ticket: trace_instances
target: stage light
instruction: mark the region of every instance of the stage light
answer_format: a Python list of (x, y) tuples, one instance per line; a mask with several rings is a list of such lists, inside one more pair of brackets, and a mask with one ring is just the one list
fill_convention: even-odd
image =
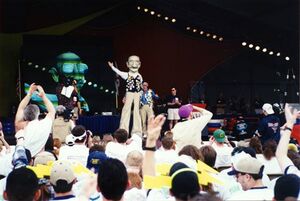
[(44, 67), (43, 66), (42, 71), (45, 71), (47, 69)]
[(88, 81), (84, 80), (83, 79), (83, 83), (86, 83)]
[(114, 91), (111, 91), (111, 94), (114, 94)]
[(253, 44), (249, 44), (249, 48), (253, 48)]
[(215, 35), (214, 34), (212, 38), (215, 39), (218, 37)]
[(203, 35), (204, 33), (204, 31), (200, 31), (200, 34)]
[(107, 93), (110, 91), (107, 89), (104, 91)]
[(139, 6), (137, 6), (137, 9), (140, 10), (142, 8)]
[(148, 12), (148, 9), (146, 8), (145, 7), (144, 12)]
[(255, 48), (257, 51), (260, 50), (260, 46), (256, 46)]
[(186, 27), (186, 30), (190, 30), (191, 29), (188, 25), (188, 27)]
[(150, 14), (153, 15), (156, 13), (153, 11), (151, 11)]
[(103, 90), (103, 86), (100, 86), (100, 90)]
[(173, 17), (172, 22), (175, 23), (176, 21), (175, 17), (174, 19)]
[(157, 14), (157, 18), (158, 16), (160, 19), (161, 15), (162, 14)]
[(267, 48), (263, 48), (262, 50), (263, 52), (267, 52)]
[(197, 33), (197, 29), (193, 29), (194, 34), (196, 31)]
[(166, 16), (164, 19), (167, 20), (170, 18)]
[(221, 37), (220, 36), (219, 41), (223, 41), (223, 37)]
[(210, 33), (208, 33), (207, 32), (206, 37), (210, 37)]
[(276, 55), (277, 56), (279, 57), (281, 55), (279, 51)]
[(97, 84), (95, 84), (92, 86), (96, 88), (97, 86)]
[(88, 82), (88, 85), (92, 85), (92, 82)]
[(272, 50), (271, 52), (270, 50), (269, 55), (273, 55), (274, 54)]
[(31, 66), (32, 64), (32, 62), (28, 62), (28, 66)]
[(35, 68), (38, 68), (39, 66), (40, 65), (35, 65)]
[(242, 42), (242, 46), (246, 46), (248, 44), (246, 42)]
[(288, 61), (291, 59), (289, 57), (285, 57), (285, 60)]

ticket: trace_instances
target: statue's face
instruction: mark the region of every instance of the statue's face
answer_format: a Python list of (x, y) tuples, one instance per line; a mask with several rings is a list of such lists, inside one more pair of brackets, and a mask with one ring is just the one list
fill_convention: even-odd
[(72, 63), (64, 62), (62, 66), (62, 72), (66, 77), (71, 78), (77, 81), (77, 87), (79, 91), (83, 86), (85, 82), (85, 73), (88, 68), (86, 64), (82, 63)]
[(132, 73), (138, 72), (139, 69), (141, 65), (140, 58), (137, 56), (133, 56), (135, 55), (131, 56), (128, 58), (127, 65), (128, 69), (129, 67), (130, 72), (134, 72)]

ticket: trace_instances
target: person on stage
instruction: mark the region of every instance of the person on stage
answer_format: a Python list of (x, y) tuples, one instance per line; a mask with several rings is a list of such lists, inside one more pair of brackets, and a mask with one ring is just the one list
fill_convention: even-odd
[(146, 125), (147, 119), (154, 115), (153, 108), (153, 103), (155, 98), (155, 100), (159, 99), (159, 97), (153, 90), (148, 88), (149, 86), (150, 85), (146, 82), (143, 82), (143, 86), (142, 84), (143, 89), (141, 94), (141, 98), (140, 105), (141, 103), (140, 112), (142, 123), (142, 127), (143, 135), (146, 136), (147, 136), (146, 129), (147, 131), (147, 127)]
[(171, 95), (167, 96), (166, 100), (167, 102), (168, 111), (169, 129), (171, 130), (176, 124), (180, 118), (178, 111), (181, 105), (181, 98), (177, 95), (177, 91), (175, 87), (172, 87), (171, 90)]
[(125, 102), (122, 111), (120, 124), (120, 128), (122, 128), (128, 131), (129, 133), (129, 126), (131, 110), (132, 104), (134, 104), (133, 119), (132, 135), (134, 133), (139, 135), (142, 136), (142, 130), (140, 114), (139, 115), (140, 97), (141, 93), (140, 92), (142, 88), (143, 79), (141, 75), (138, 71), (141, 65), (141, 62), (139, 57), (135, 55), (133, 55), (128, 58), (127, 64), (126, 62), (128, 69), (129, 67), (129, 72), (123, 72), (119, 70), (115, 67), (114, 66), (112, 62), (108, 62), (108, 64), (114, 72), (116, 72), (120, 77), (126, 81), (126, 87)]

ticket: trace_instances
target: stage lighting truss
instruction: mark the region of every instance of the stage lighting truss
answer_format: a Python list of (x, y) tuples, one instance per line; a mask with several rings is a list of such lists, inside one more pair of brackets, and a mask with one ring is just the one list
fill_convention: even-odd
[[(253, 49), (258, 52), (267, 54), (271, 56), (281, 57), (280, 56), (281, 56), (281, 52), (268, 49), (268, 48), (261, 46), (263, 45), (256, 44), (249, 42), (244, 41), (242, 42), (241, 43), (242, 47), (249, 48), (249, 49)], [(285, 57), (283, 57), (281, 58), (285, 60), (286, 61), (290, 61), (290, 57), (288, 56)]]
[[(141, 6), (143, 5), (139, 5), (135, 8), (137, 8), (137, 10), (145, 14), (150, 14), (151, 16), (155, 16), (158, 18), (160, 18), (167, 22), (172, 23), (176, 23), (177, 21), (177, 19), (173, 17), (165, 15), (159, 12), (147, 7)], [(217, 34), (202, 30), (196, 27), (186, 26), (183, 28), (187, 31), (190, 31), (195, 34), (199, 34), (206, 37), (206, 39), (216, 40), (217, 41), (221, 42), (225, 39), (224, 38), (223, 36), (218, 36)], [(154, 14), (158, 13), (157, 14), (157, 15)]]

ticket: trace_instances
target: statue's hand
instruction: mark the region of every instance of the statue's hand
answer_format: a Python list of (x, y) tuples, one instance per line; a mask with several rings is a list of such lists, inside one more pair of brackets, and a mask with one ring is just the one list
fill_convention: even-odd
[(54, 81), (57, 82), (59, 81), (59, 77), (57, 71), (57, 69), (53, 67), (48, 71), (50, 74), (51, 74)]
[(113, 62), (108, 61), (108, 65), (112, 68), (113, 66)]

